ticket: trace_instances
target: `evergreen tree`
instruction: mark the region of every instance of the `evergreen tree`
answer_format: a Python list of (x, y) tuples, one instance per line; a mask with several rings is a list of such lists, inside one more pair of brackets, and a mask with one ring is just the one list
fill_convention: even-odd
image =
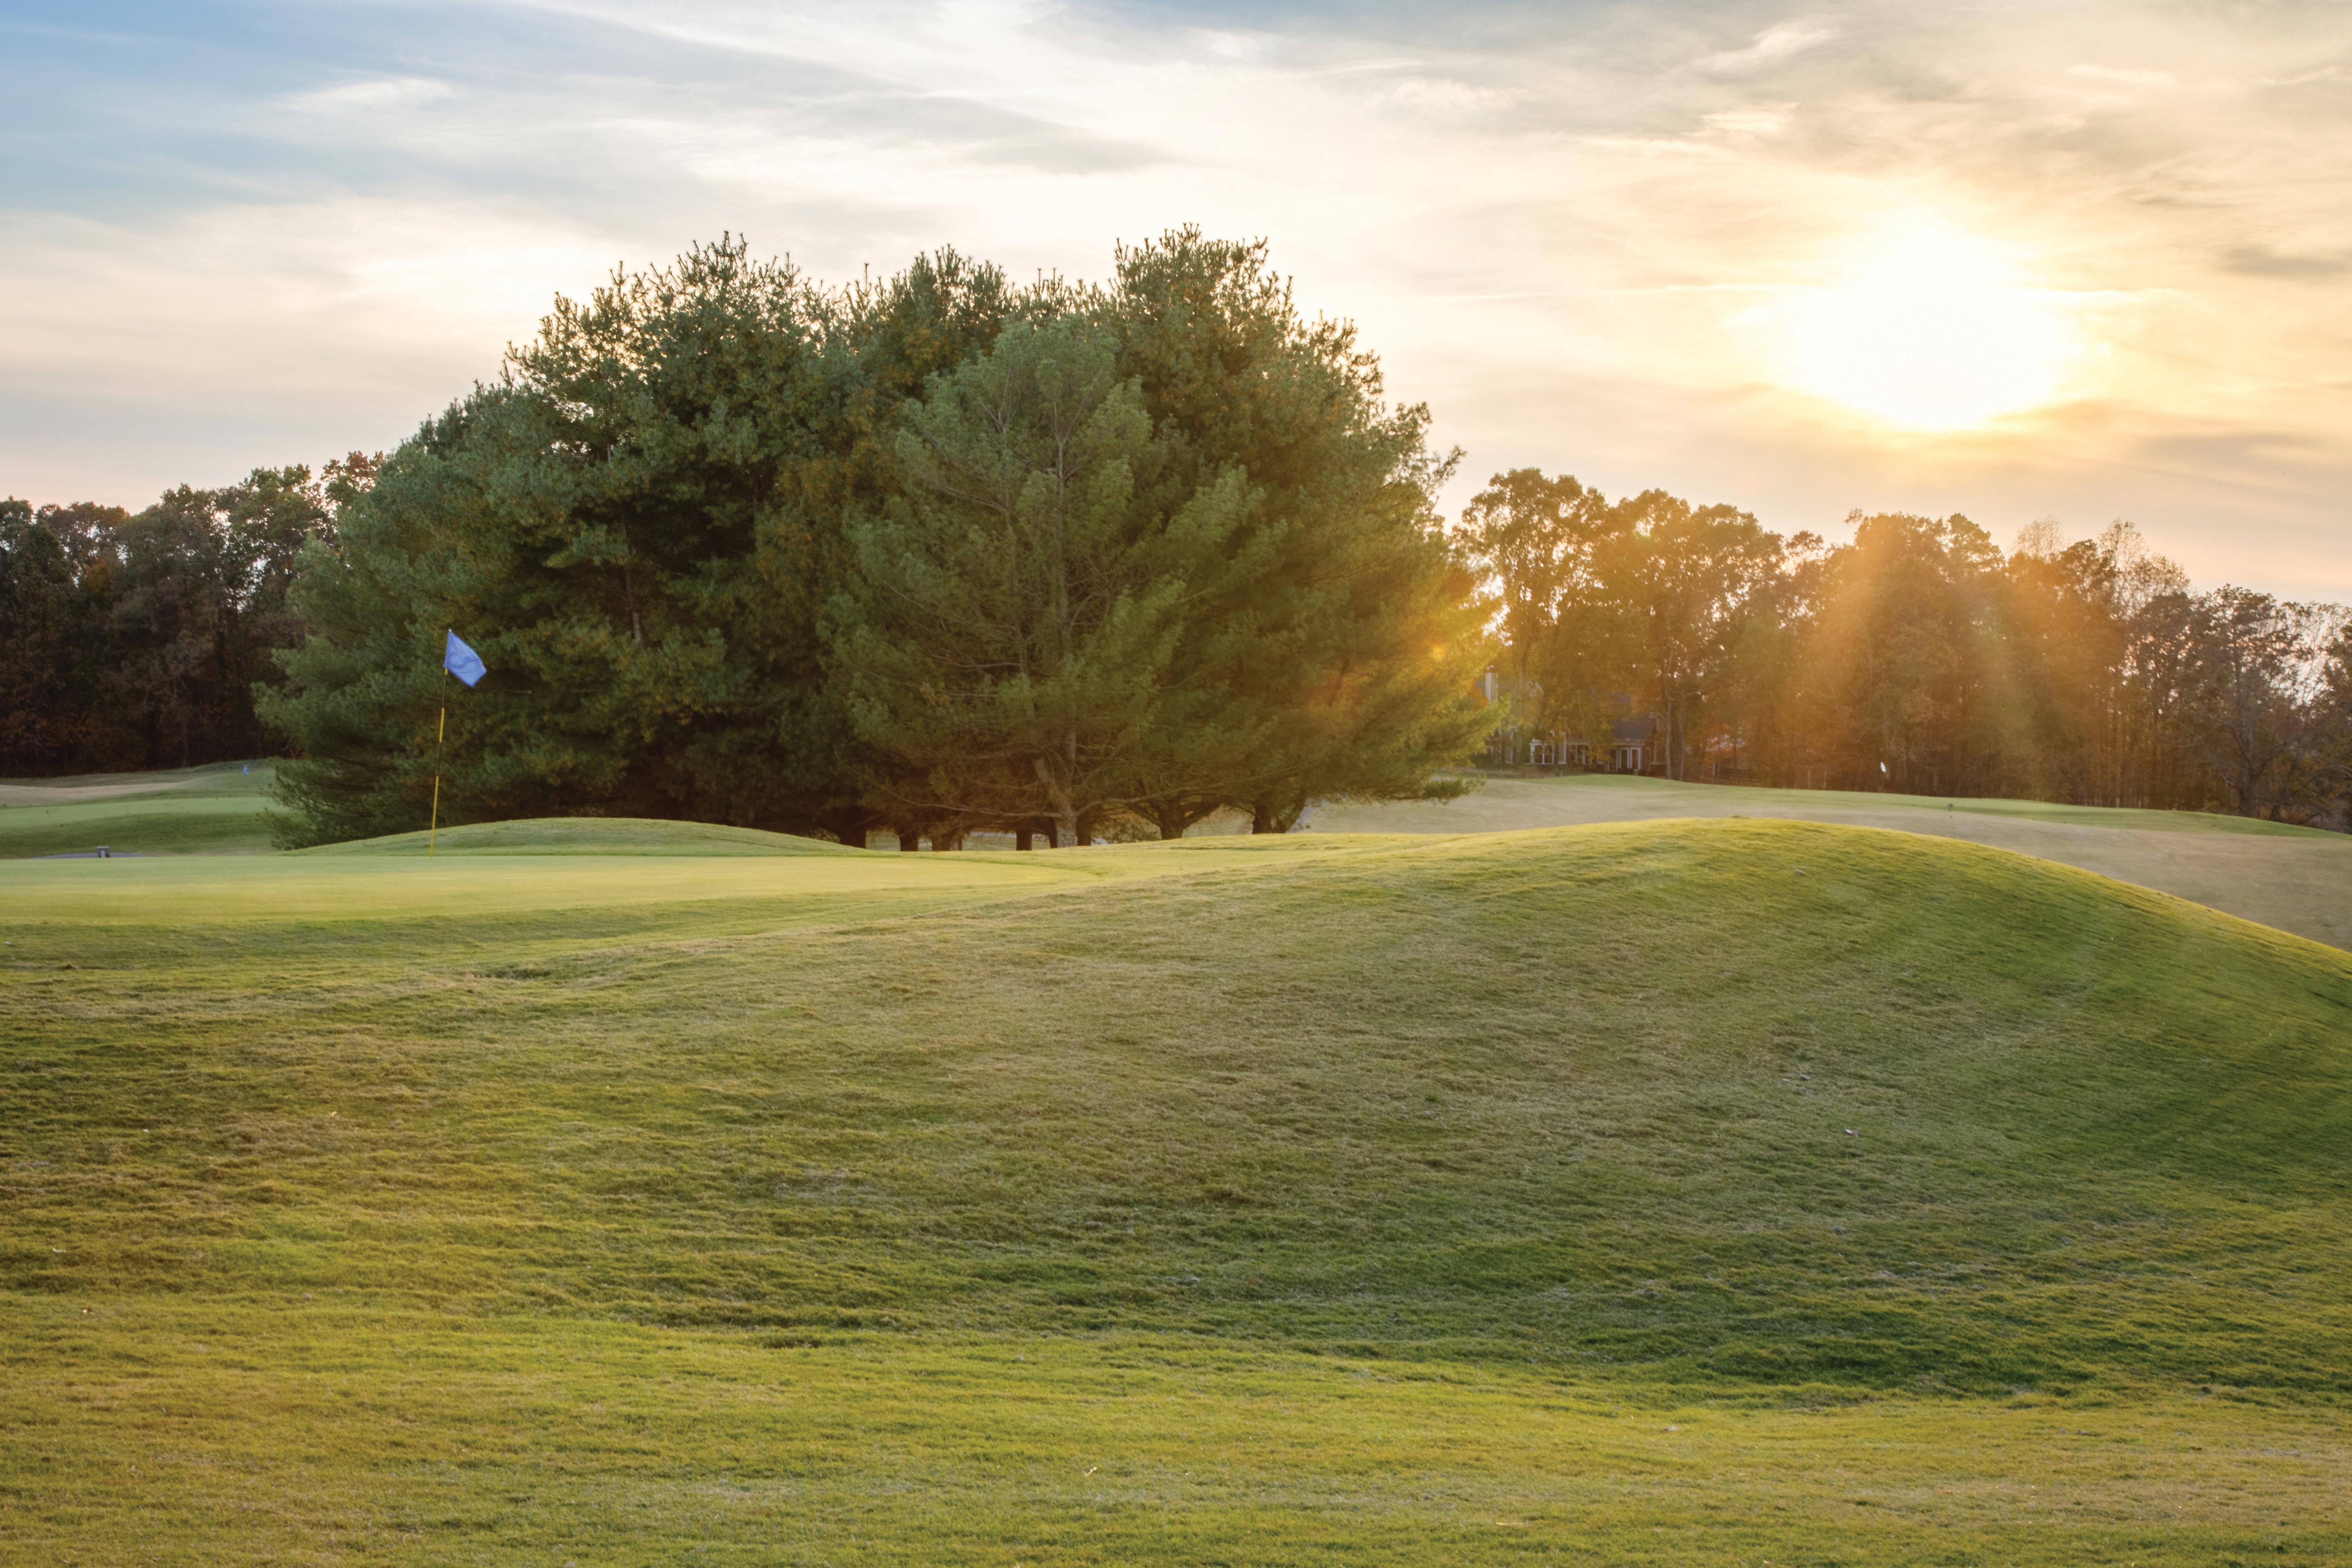
[(1174, 665), (1193, 719), (1160, 731), (1184, 742), (1139, 752), (1136, 811), (1171, 837), (1223, 805), (1248, 811), (1256, 831), (1286, 831), (1315, 798), (1425, 798), (1459, 793), (1460, 784), (1435, 776), (1475, 752), (1495, 720), (1471, 695), (1488, 652), (1475, 576), (1446, 539), (1433, 500), (1451, 465), (1427, 450), (1427, 408), (1386, 405), (1377, 359), (1359, 348), (1352, 324), (1301, 317), (1288, 284), (1267, 266), (1265, 245), (1213, 241), (1189, 226), (1121, 253), (1108, 296), (1088, 304), (1117, 333), (1120, 373), (1136, 378), (1155, 426), (1195, 476), (1238, 473), (1253, 497), (1247, 517), (1228, 543), (1230, 587), (1217, 606), (1188, 616)]
[(878, 786), (912, 815), (1022, 824), (1044, 818), (1067, 841), (1083, 843), (1108, 815), (1131, 809), (1136, 753), (1149, 737), (1160, 752), (1181, 752), (1192, 710), (1168, 700), (1187, 614), (1220, 601), (1228, 541), (1247, 508), (1239, 477), (1226, 472), (1196, 486), (1154, 437), (1136, 384), (1118, 381), (1109, 335), (1075, 316), (1007, 327), (989, 353), (935, 378), (898, 439), (903, 494), (852, 526), (857, 567), (835, 606), (837, 646), (863, 736), (885, 759)]
[[(858, 485), (854, 363), (832, 339), (836, 310), (787, 266), (758, 264), (732, 239), (690, 252), (673, 268), (616, 276), (584, 304), (561, 300), (535, 341), (512, 353), (501, 384), (477, 389), (389, 457), (331, 548), (314, 551), (296, 602), (311, 636), (286, 662), (294, 685), (268, 709), (304, 753), (279, 776), (306, 837), (336, 837), (421, 826), (439, 772), (446, 814), (457, 818), (584, 812), (691, 817), (805, 831), (828, 823), (863, 842), (847, 718), (827, 696), (816, 620), (838, 560), (838, 501)], [(438, 668), (442, 638), (455, 627), (479, 649), (492, 672), (475, 690), (457, 694)], [(447, 743), (434, 747), (436, 712), (450, 706)]]

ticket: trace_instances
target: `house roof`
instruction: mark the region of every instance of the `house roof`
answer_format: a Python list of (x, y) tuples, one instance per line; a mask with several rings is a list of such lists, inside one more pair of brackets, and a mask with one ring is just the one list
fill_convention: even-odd
[(1639, 714), (1613, 720), (1612, 723), (1612, 741), (1622, 744), (1641, 744), (1649, 742), (1660, 727), (1657, 716), (1654, 714)]

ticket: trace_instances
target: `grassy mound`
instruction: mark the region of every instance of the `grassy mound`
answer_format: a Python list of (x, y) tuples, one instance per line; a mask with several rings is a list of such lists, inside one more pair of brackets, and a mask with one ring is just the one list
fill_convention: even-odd
[(2122, 809), (2002, 800), (1952, 800), (1871, 793), (1749, 788), (1611, 775), (1493, 778), (1465, 797), (1449, 802), (1325, 805), (1311, 815), (1314, 832), (1412, 834), (1513, 831), (1604, 823), (1695, 817), (1768, 817), (1874, 827), (1969, 841), (2031, 855), (2164, 891), (2344, 949), (2352, 951), (2352, 836), (2214, 814)]
[(466, 855), (806, 856), (859, 852), (827, 841), (719, 825), (655, 819), (590, 817), (526, 818), (444, 828), (436, 833), (419, 832), (322, 846), (296, 853), (314, 856), (450, 854)]
[[(14, 1047), (0, 1100), (0, 1267), (24, 1415), (10, 1478), (114, 1519), (98, 1468), (136, 1408), (171, 1408), (186, 1518), (262, 1540), (221, 1498), (220, 1466), (277, 1475), (285, 1542), (344, 1507), (389, 1560), (477, 1542), (627, 1559), (648, 1540), (765, 1541), (763, 1519), (832, 1561), (1505, 1561), (1568, 1545), (1636, 1562), (1942, 1551), (2030, 1561), (2209, 1561), (2224, 1549), (2317, 1562), (2344, 1546), (2340, 1401), (2352, 1383), (2352, 961), (2339, 952), (2044, 861), (1896, 833), (1780, 822), (1652, 823), (1435, 841), (1192, 842), (1022, 857), (1021, 880), (984, 880), (1001, 857), (814, 855), (734, 888), (741, 920), (600, 916), (590, 882), (566, 881), (565, 913), (352, 914), (328, 942), (273, 934), (262, 900), (194, 947), (184, 926), (78, 919), (73, 862), (21, 900), (1, 1003)], [(2205, 1476), (2263, 1449), (2312, 1455), (2238, 1494), (2133, 1491), (2171, 1462)], [(2081, 1501), (2054, 1520), (2021, 1500), (2063, 1451)], [(289, 1447), (206, 1413), (220, 1399), (280, 1411)], [(1749, 1503), (1711, 1515), (1684, 1493), (1728, 1465)], [(690, 1510), (701, 1534), (632, 1534), (655, 1495)], [(1787, 1409), (1853, 1410), (1867, 1462)], [(561, 871), (520, 855), (466, 868), (484, 887)], [(2024, 1447), (1996, 1415), (2063, 1410)], [(1625, 1410), (1693, 1413), (1614, 1437)], [(317, 878), (330, 856), (239, 866)], [(1610, 1507), (1574, 1490), (1585, 1469), (1612, 1476)], [(884, 898), (939, 876), (919, 914)], [(820, 914), (787, 918), (802, 877)]]

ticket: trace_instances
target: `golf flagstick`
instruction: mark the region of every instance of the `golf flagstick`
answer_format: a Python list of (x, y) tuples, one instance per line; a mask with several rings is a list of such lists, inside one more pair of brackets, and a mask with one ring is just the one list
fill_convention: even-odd
[[(479, 656), (458, 637), (453, 629), (446, 629), (442, 669), (455, 677), (467, 689), (474, 687), (487, 671)], [(439, 767), (445, 757), (446, 707), (445, 696), (436, 724), (436, 756), (432, 808), (428, 826), (428, 858), (434, 858), (437, 842), (437, 808), (440, 777)]]

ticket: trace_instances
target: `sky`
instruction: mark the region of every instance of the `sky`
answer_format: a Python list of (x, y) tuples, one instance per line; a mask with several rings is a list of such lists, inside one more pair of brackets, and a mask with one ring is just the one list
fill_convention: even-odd
[(949, 244), (1026, 276), (1106, 277), (1115, 247), (1183, 224), (1267, 241), (1307, 309), (1355, 321), (1398, 401), (1429, 404), (1438, 441), (1465, 452), (1449, 505), (1510, 467), (1570, 473), (1613, 496), (1655, 487), (1835, 538), (1850, 511), (1966, 512), (2004, 542), (2039, 519), (2078, 539), (2126, 518), (2199, 582), (2352, 601), (2352, 5), (2327, 3), (1615, 4), (1392, 5), (499, 0), (121, 4), (0, 0), (0, 493), (142, 506), (165, 487), (395, 445), (530, 335), (552, 300), (730, 231), (833, 282)]

